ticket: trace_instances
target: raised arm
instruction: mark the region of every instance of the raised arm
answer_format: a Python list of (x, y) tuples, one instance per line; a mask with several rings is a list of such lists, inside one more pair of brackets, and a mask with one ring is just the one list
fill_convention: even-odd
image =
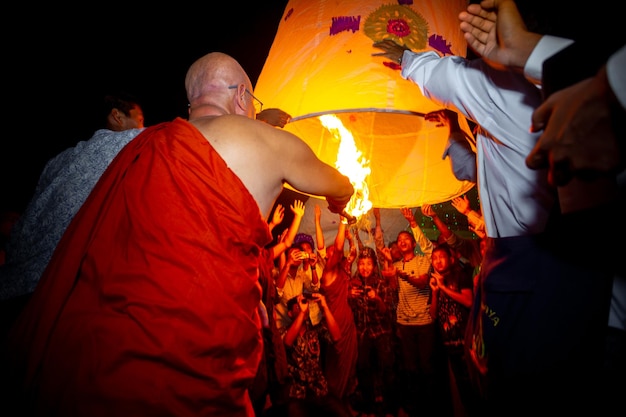
[(281, 293), (284, 288), (289, 270), (292, 265), (299, 264), (301, 261), (298, 256), (299, 252), (298, 250), (292, 250), (287, 253), (286, 260), (285, 264), (281, 267), (278, 275), (275, 282), (276, 289)]
[(268, 224), (268, 227), (271, 233), (276, 226), (277, 226), (283, 221), (284, 217), (284, 208), (281, 204), (277, 204), (277, 205), (273, 213), (272, 218)]
[(384, 237), (384, 233), (382, 229), (380, 214), (380, 209), (376, 207), (372, 209), (375, 219), (374, 240), (376, 248), (379, 253), (385, 248)]
[(423, 204), (421, 208), (422, 214), (423, 214), (431, 218), (439, 231), (442, 237), (447, 241), (453, 234), (449, 227), (440, 219), (435, 211), (430, 204)]
[(323, 270), (322, 281), (324, 286), (330, 286), (338, 277), (342, 270), (342, 262), (344, 255), (343, 249), (345, 242), (345, 233), (347, 220), (340, 216), (342, 221), (339, 222), (337, 234), (333, 245), (328, 249), (328, 258)]
[(317, 203), (315, 206), (315, 228), (316, 238), (317, 250), (321, 253), (325, 253), (325, 240), (321, 224), (321, 208)]
[(303, 202), (299, 200), (294, 200), (294, 201), (290, 208), (294, 216), (291, 224), (285, 234), (281, 235), (281, 238), (277, 244), (271, 248), (273, 252), (273, 258), (275, 259), (288, 248), (292, 245), (299, 228), (305, 212), (305, 206)]
[(455, 177), (462, 181), (477, 182), (477, 170), (476, 153), (472, 145), (475, 147), (475, 142), (474, 138), (464, 132), (459, 125), (459, 114), (449, 109), (443, 109), (428, 113), (424, 116), (425, 120), (436, 124), (437, 127), (448, 127), (448, 139), (442, 159), (449, 157)]
[(319, 303), (321, 308), (323, 311), (326, 322), (327, 327), (333, 341), (336, 342), (340, 339), (342, 334), (339, 326), (335, 319), (332, 311), (327, 304), (325, 296), (321, 293), (314, 293), (313, 296), (315, 301)]
[(410, 208), (405, 207), (400, 209), (402, 213), (409, 223), (412, 232), (417, 244), (422, 252), (427, 255), (431, 255), (433, 248), (433, 243), (426, 237), (421, 229), (417, 223), (415, 216)]
[(452, 199), (451, 203), (454, 208), (460, 213), (467, 216), (468, 222), (471, 230), (475, 233), (481, 238), (485, 237), (485, 223), (482, 214), (470, 208), (470, 203), (468, 198), (465, 194), (463, 197), (456, 197)]
[(330, 165), (322, 161), (316, 156), (308, 145), (297, 137), (279, 129), (273, 129), (276, 137), (271, 139), (279, 143), (274, 143), (276, 150), (282, 157), (285, 162), (283, 169), (284, 180), (297, 190), (310, 194), (325, 197), (328, 203), (328, 208), (331, 212), (339, 214), (344, 210), (354, 192), (354, 188), (351, 183), (349, 178)]
[(304, 298), (302, 294), (297, 295), (297, 302), (300, 307), (298, 315), (294, 317), (291, 324), (284, 335), (283, 340), (284, 346), (291, 347), (295, 341), (307, 318), (309, 309), (308, 300)]

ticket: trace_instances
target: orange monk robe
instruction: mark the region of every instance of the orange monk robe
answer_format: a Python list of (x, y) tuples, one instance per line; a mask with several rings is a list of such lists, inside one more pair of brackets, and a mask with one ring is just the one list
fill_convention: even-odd
[(257, 309), (261, 295), (257, 279), (260, 249), (272, 240), (256, 201), (198, 130), (182, 118), (148, 128), (123, 149), (109, 167), (65, 233), (32, 298), (10, 334), (8, 362), (11, 386), (19, 390), (12, 399), (26, 399), (19, 407), (34, 406), (38, 414), (70, 416), (253, 416), (247, 390), (255, 375), (263, 349)]

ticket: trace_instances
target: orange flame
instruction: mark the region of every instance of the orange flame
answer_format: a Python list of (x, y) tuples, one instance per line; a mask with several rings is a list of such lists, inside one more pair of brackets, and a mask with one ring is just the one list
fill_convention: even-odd
[(369, 188), (367, 182), (371, 170), (369, 166), (370, 161), (363, 157), (361, 152), (357, 148), (352, 133), (344, 127), (340, 119), (333, 115), (328, 114), (320, 116), (320, 120), (323, 126), (329, 130), (340, 142), (335, 166), (341, 173), (349, 178), (354, 188), (355, 192), (351, 199), (346, 207), (346, 212), (358, 219), (372, 209), (372, 204), (369, 198)]

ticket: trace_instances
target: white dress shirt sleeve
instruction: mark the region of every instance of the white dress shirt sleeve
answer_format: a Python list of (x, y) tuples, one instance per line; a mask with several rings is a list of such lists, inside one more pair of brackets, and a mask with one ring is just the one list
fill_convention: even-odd
[(609, 83), (614, 93), (618, 99), (622, 107), (626, 110), (626, 45), (624, 45), (608, 59), (606, 69)]
[(544, 35), (537, 44), (531, 53), (524, 67), (524, 74), (528, 80), (537, 85), (541, 85), (542, 75), (542, 70), (543, 62), (550, 57), (573, 43), (573, 40), (548, 35)]

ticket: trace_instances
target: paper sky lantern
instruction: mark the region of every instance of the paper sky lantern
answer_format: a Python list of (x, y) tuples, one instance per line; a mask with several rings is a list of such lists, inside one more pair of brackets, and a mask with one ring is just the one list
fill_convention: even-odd
[[(424, 114), (441, 108), (422, 95), (417, 86), (401, 77), (399, 66), (382, 57), (374, 57), (371, 53), (382, 52), (372, 46), (373, 42), (390, 38), (417, 51), (436, 50), (444, 54), (465, 56), (467, 47), (459, 28), (458, 13), (466, 8), (467, 0), (391, 1), (353, 0), (291, 0), (287, 5), (266, 61), (259, 76), (254, 92), (264, 103), (266, 108), (279, 108), (289, 113), (293, 118), (284, 128), (306, 141), (320, 158), (331, 165), (336, 166), (341, 140), (321, 122), (321, 115), (334, 115), (353, 136), (354, 143), (370, 172), (366, 179), (369, 197), (373, 206), (384, 208), (415, 207), (447, 201), (470, 190), (474, 184), (454, 178), (449, 159), (442, 158), (447, 139), (447, 130), (423, 119)], [(467, 122), (461, 117), (461, 127), (469, 133)]]

